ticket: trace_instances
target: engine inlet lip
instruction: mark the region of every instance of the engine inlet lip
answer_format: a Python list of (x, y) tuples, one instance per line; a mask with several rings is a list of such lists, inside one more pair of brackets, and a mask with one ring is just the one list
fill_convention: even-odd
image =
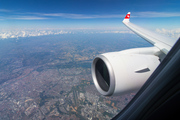
[[(92, 77), (95, 85), (98, 91), (102, 94), (106, 96), (110, 96), (114, 93), (115, 87), (115, 79), (114, 72), (112, 66), (109, 61), (106, 57), (102, 55), (98, 55), (93, 61), (91, 68)], [(104, 91), (100, 86), (96, 77), (96, 72), (95, 68), (96, 64), (99, 59), (100, 59), (104, 62), (107, 67), (109, 73), (110, 85), (108, 91)]]

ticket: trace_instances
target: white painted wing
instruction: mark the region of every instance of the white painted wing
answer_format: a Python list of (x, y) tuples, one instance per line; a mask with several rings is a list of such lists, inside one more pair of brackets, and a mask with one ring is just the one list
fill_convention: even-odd
[(163, 52), (166, 54), (168, 53), (174, 44), (175, 44), (176, 40), (172, 39), (173, 38), (166, 37), (157, 33), (154, 32), (141, 27), (134, 24), (129, 21), (130, 16), (130, 12), (129, 11), (125, 18), (122, 22), (130, 29), (138, 35), (158, 48)]

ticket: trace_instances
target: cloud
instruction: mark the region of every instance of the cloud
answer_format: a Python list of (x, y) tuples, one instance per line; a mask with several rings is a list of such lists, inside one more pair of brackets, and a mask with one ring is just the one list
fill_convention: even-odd
[[(88, 34), (94, 34), (98, 33), (103, 34), (115, 33), (120, 34), (135, 34), (132, 31), (128, 30), (110, 30), (112, 29), (107, 30), (91, 28), (69, 28), (67, 29), (63, 28), (59, 29), (51, 28), (45, 28), (31, 29), (25, 28), (23, 29), (6, 29), (8, 30), (2, 29), (0, 31), (0, 39), (15, 38), (24, 37), (39, 36), (50, 35), (67, 34), (75, 34), (79, 33)], [(157, 28), (156, 31), (157, 32), (168, 36), (173, 37), (177, 39), (180, 37), (180, 28), (178, 29), (174, 29), (170, 30), (162, 28), (162, 29)]]
[(144, 12), (135, 12), (133, 13), (134, 17), (144, 17), (148, 18), (157, 17), (155, 18), (162, 17), (180, 17), (180, 12), (156, 12), (150, 11), (146, 11)]
[(0, 12), (13, 12), (10, 10), (4, 9), (0, 9)]
[(176, 29), (169, 30), (167, 29), (162, 28), (162, 29), (157, 28), (156, 31), (157, 32), (168, 36), (171, 37), (178, 39), (180, 36), (180, 28)]
[(49, 18), (44, 17), (30, 16), (13, 16), (15, 17), (10, 17), (7, 19), (13, 19), (26, 20), (36, 20), (49, 19)]
[(5, 16), (1, 15), (0, 18), (0, 20), (17, 19), (18, 20), (38, 20), (47, 19), (51, 19), (43, 16), (32, 15), (24, 13), (20, 13), (14, 12), (10, 10), (4, 9), (0, 9), (1, 14), (2, 13), (5, 13)]
[[(88, 19), (103, 18), (124, 18), (125, 16), (125, 14), (119, 14), (103, 15), (102, 14), (96, 15), (92, 15), (82, 14), (78, 14), (62, 13), (32, 13), (30, 14), (34, 14), (42, 16), (60, 17), (66, 18), (77, 19)], [(132, 14), (131, 17), (150, 18), (157, 17), (155, 18), (164, 17), (180, 17), (180, 12), (157, 12), (149, 11), (145, 11), (143, 12), (133, 12), (133, 16)]]
[[(9, 12), (11, 14), (6, 14), (6, 16), (9, 16), (3, 19), (11, 19), (28, 20), (40, 20), (44, 19), (61, 18), (78, 19), (89, 19), (106, 18), (124, 18), (126, 14), (127, 13), (119, 14), (83, 14), (65, 13), (45, 13), (27, 12), (14, 12), (11, 10), (4, 9), (0, 9), (0, 12), (5, 12), (5, 13)], [(132, 12), (134, 13), (130, 16), (133, 17), (145, 18), (149, 18), (170, 17), (180, 17), (180, 12), (163, 12), (147, 11), (144, 11), (140, 12)]]
[(135, 33), (129, 30), (127, 31), (108, 31), (96, 32), (97, 33), (121, 33), (126, 34), (124, 33), (133, 34)]
[(43, 28), (45, 29), (18, 29), (2, 30), (0, 32), (0, 39), (14, 38), (25, 37), (37, 36), (50, 35), (65, 34), (71, 33), (71, 31), (67, 31), (59, 29)]
[(125, 16), (123, 15), (118, 14), (116, 15), (91, 15), (79, 14), (75, 14), (61, 13), (52, 13), (48, 14), (39, 14), (45, 16), (61, 17), (65, 18), (78, 19), (86, 19), (101, 18), (120, 18)]
[(41, 28), (35, 29), (26, 28), (22, 29), (9, 29), (5, 30), (5, 29), (0, 30), (0, 39), (15, 38), (25, 37), (38, 36), (50, 35), (67, 34), (76, 34), (81, 33), (86, 34), (107, 33), (113, 33), (126, 34), (124, 33), (135, 34), (132, 31), (128, 30), (106, 30), (90, 28), (72, 28), (66, 29), (60, 28), (62, 29), (48, 28), (43, 28), (39, 29)]

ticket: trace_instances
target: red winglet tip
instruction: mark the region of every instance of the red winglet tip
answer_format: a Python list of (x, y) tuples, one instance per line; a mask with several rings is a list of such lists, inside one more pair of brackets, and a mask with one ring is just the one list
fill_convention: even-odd
[(130, 17), (130, 12), (128, 12), (125, 18), (125, 19), (129, 19)]

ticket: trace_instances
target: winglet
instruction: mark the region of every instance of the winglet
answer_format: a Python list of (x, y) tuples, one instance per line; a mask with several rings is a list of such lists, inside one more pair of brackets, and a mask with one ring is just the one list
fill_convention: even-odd
[(124, 22), (129, 22), (130, 16), (130, 12), (128, 12), (123, 21)]

